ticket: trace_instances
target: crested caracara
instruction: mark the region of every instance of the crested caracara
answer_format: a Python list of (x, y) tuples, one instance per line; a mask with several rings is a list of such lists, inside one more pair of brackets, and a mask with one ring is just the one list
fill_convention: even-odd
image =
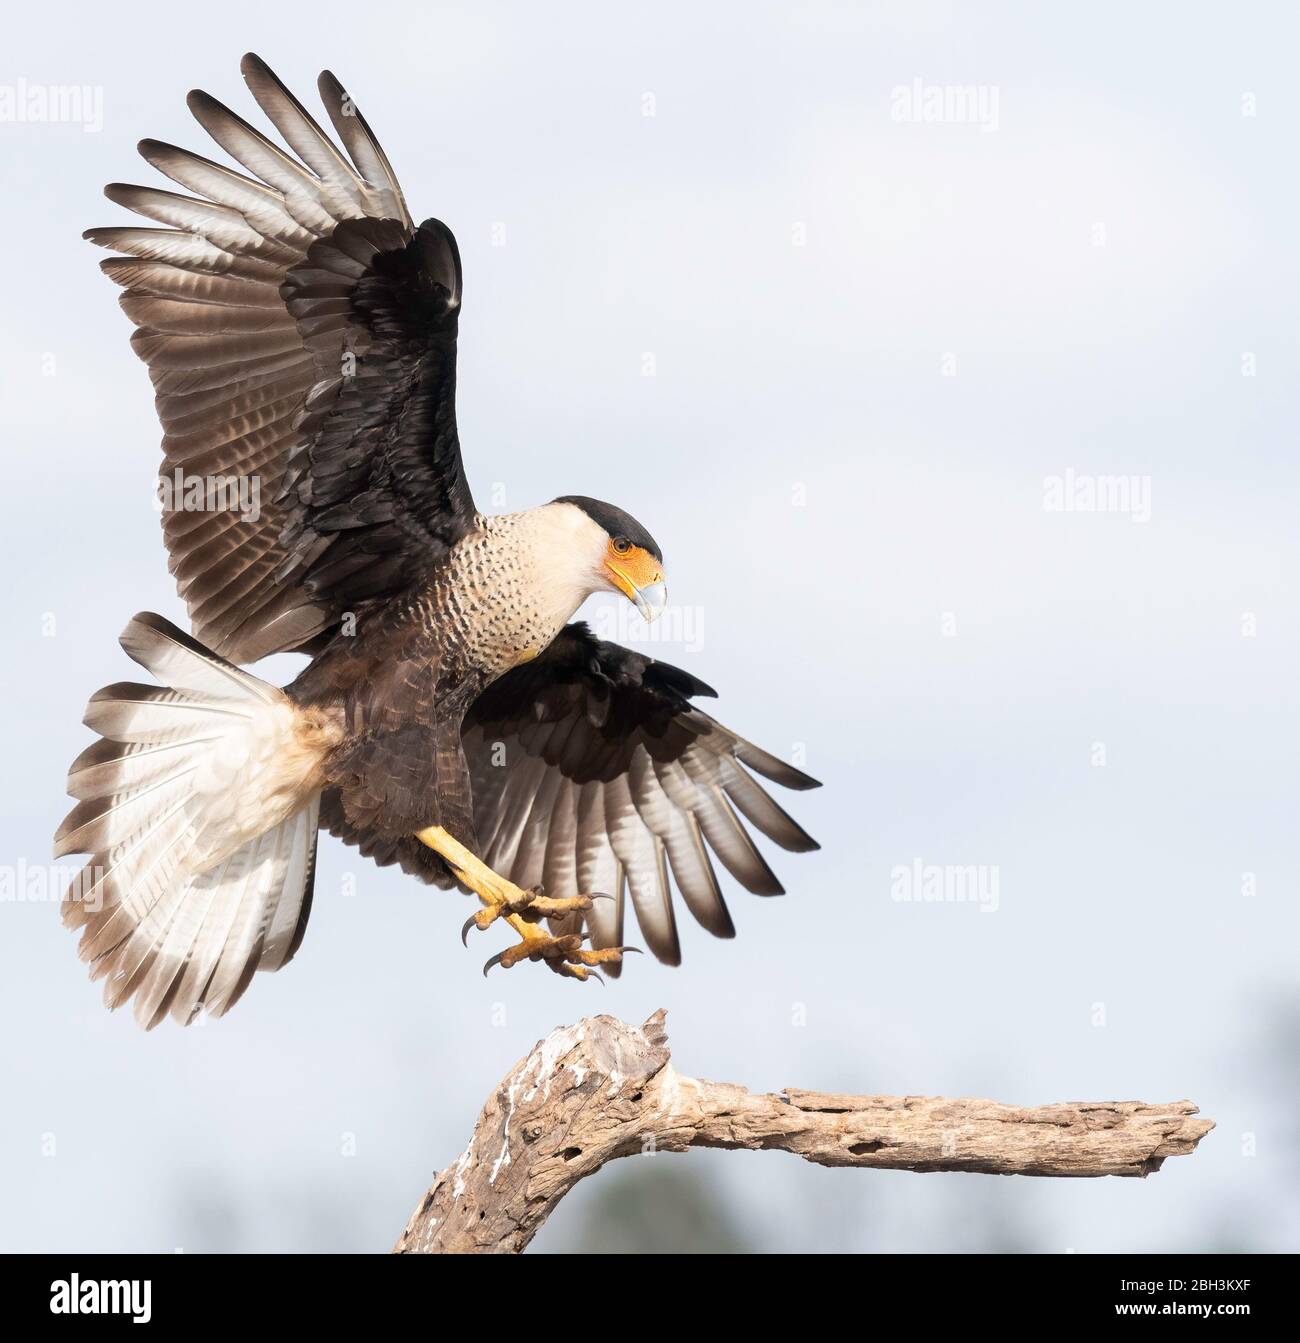
[[(162, 227), (105, 226), (85, 236), (116, 254), (102, 263), (136, 329), (131, 343), (149, 368), (163, 430), (164, 537), (193, 636), (148, 613), (129, 622), (121, 644), (160, 684), (113, 684), (91, 698), (85, 722), (100, 735), (69, 771), (74, 807), (56, 835), (56, 853), (91, 855), (62, 906), (111, 1007), (130, 999), (142, 1025), (226, 1012), (258, 970), (277, 970), (296, 952), (308, 920), (318, 827), (428, 883), (472, 891), (482, 906), (465, 928), (508, 922), (520, 939), (488, 964), (537, 960), (574, 979), (619, 969), (629, 897), (647, 945), (662, 962), (680, 961), (671, 886), (710, 933), (733, 935), (714, 859), (751, 893), (781, 893), (746, 824), (790, 851), (817, 847), (753, 777), (801, 790), (815, 781), (732, 732), (692, 702), (715, 692), (688, 673), (598, 638), (571, 617), (590, 594), (611, 589), (653, 621), (666, 604), (662, 552), (646, 528), (619, 507), (574, 494), (504, 517), (477, 510), (462, 465), (454, 398), (461, 264), (453, 234), (435, 218), (415, 226), (385, 154), (336, 78), (325, 72), (318, 87), (342, 150), (259, 58), (248, 55), (241, 66), (251, 92), (287, 149), (203, 92), (188, 97), (195, 117), (243, 172), (152, 139), (140, 143), (142, 157), (184, 191), (111, 184), (108, 197)], [(310, 665), (281, 690), (241, 668), (282, 650), (309, 653)]]

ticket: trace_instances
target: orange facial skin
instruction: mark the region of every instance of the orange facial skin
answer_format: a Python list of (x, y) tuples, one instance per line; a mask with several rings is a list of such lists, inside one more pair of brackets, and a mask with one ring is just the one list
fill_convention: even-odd
[(663, 581), (662, 564), (643, 548), (625, 543), (624, 550), (616, 549), (616, 539), (611, 539), (607, 547), (604, 568), (612, 583), (630, 600), (635, 601), (638, 590)]

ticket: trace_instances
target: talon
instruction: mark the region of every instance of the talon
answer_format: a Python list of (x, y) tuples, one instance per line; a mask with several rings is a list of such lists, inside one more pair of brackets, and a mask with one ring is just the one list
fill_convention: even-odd
[(556, 918), (578, 913), (587, 913), (592, 907), (592, 898), (584, 895), (573, 897), (550, 897), (540, 894), (530, 894), (526, 901), (517, 900), (512, 907), (516, 913), (533, 922), (542, 918)]
[(594, 976), (603, 984), (604, 980), (592, 967), (620, 962), (624, 951), (638, 948), (583, 948), (586, 932), (574, 932), (552, 937), (539, 926), (543, 920), (563, 920), (592, 911), (595, 901), (616, 899), (605, 892), (567, 897), (548, 897), (540, 884), (524, 890), (491, 869), (441, 827), (433, 826), (417, 832), (416, 838), (442, 856), (460, 883), (475, 893), (484, 906), (462, 924), (461, 944), (467, 946), (471, 927), (483, 931), (502, 918), (519, 934), (520, 941), (488, 959), (481, 970), (485, 978), (495, 965), (508, 969), (524, 960), (543, 961), (559, 974), (582, 981)]
[(548, 963), (552, 969), (563, 977), (570, 977), (582, 982), (586, 982), (590, 979), (594, 979), (604, 986), (605, 982), (603, 978), (596, 970), (564, 961), (550, 961)]
[(621, 962), (623, 952), (628, 948), (618, 947), (599, 949), (588, 949), (578, 948), (569, 958), (576, 963), (587, 966)]
[(504, 914), (504, 907), (500, 905), (489, 905), (479, 910), (468, 919), (462, 927), (461, 936), (463, 945), (468, 945), (467, 938), (470, 927), (475, 927), (480, 931), (485, 931)]

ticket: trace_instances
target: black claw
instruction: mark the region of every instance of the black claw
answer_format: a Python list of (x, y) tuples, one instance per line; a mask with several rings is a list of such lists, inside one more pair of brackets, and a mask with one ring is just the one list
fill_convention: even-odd
[(468, 947), (468, 932), (471, 926), (476, 926), (476, 915), (472, 915), (465, 923), (461, 931), (461, 938), (463, 946)]
[(484, 964), (482, 975), (486, 978), (491, 968), (496, 965), (501, 963), (505, 955), (505, 951), (495, 955)]
[(618, 949), (624, 953), (644, 954), (643, 949), (635, 946), (624, 946)]
[(613, 901), (614, 897), (610, 895), (602, 893), (593, 893), (587, 897), (592, 901), (601, 900), (601, 899)]
[(593, 968), (588, 967), (587, 980), (593, 979), (600, 983), (602, 987), (605, 986), (605, 981), (602, 975)]

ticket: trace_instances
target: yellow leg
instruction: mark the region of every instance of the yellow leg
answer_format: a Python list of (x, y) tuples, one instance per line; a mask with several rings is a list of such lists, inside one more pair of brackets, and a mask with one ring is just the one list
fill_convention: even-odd
[(554, 938), (538, 926), (538, 919), (591, 910), (592, 897), (548, 898), (539, 889), (526, 891), (495, 872), (439, 825), (416, 832), (416, 838), (444, 858), (460, 880), (481, 899), (484, 908), (470, 921), (482, 931), (498, 919), (503, 919), (520, 934), (521, 941), (488, 962), (485, 971), (498, 962), (507, 969), (525, 959), (543, 960), (556, 972), (581, 980), (587, 979), (592, 966), (621, 960), (623, 948), (584, 949), (579, 933)]

